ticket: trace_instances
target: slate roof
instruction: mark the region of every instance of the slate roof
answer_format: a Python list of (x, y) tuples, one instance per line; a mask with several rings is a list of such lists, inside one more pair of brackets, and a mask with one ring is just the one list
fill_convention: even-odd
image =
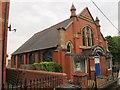
[(27, 41), (19, 48), (15, 51), (12, 55), (23, 53), (34, 51), (39, 50), (50, 48), (56, 47), (58, 45), (59, 41), (59, 33), (58, 28), (64, 27), (65, 29), (71, 22), (71, 20), (69, 19), (66, 20), (61, 22), (46, 29), (42, 31), (35, 34)]

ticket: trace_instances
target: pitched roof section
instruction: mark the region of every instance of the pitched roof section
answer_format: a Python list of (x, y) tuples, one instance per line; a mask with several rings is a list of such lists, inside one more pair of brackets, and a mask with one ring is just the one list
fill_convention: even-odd
[(94, 22), (94, 19), (91, 14), (87, 6), (86, 9), (85, 7), (79, 15), (78, 13), (78, 17), (83, 17), (90, 20)]
[(32, 51), (40, 50), (49, 48), (56, 47), (58, 45), (59, 39), (59, 34), (57, 29), (62, 27), (66, 28), (65, 27), (71, 23), (71, 20), (69, 19), (66, 20), (61, 22), (46, 29), (42, 31), (35, 34), (27, 41), (19, 48), (15, 51), (12, 55), (23, 53), (29, 52)]

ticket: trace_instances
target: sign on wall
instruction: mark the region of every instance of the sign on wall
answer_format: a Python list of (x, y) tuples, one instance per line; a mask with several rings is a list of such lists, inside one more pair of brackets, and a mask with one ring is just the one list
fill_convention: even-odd
[(95, 64), (100, 63), (100, 61), (99, 57), (95, 57)]

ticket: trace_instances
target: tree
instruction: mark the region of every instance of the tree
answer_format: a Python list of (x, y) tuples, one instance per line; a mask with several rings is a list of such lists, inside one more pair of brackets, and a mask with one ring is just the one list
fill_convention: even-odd
[(110, 51), (113, 57), (113, 63), (117, 63), (115, 62), (120, 63), (120, 36), (116, 36), (112, 37), (111, 36), (107, 36), (106, 38), (108, 42), (108, 48)]

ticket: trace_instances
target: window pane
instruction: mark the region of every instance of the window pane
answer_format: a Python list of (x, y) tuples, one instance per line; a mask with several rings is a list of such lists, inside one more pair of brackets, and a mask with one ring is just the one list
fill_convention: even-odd
[(85, 26), (87, 27), (83, 28), (82, 32), (82, 36), (83, 46), (93, 46), (94, 44), (94, 34), (92, 30), (89, 26)]
[(70, 43), (68, 43), (67, 48), (67, 52), (71, 52), (71, 47)]
[(16, 56), (14, 56), (14, 65), (16, 65)]
[(94, 44), (94, 35), (92, 30), (91, 32), (91, 36), (92, 42), (92, 47)]
[(87, 45), (85, 44), (86, 42), (85, 34), (85, 30), (83, 30), (82, 33), (83, 36), (82, 37), (83, 41), (82, 39), (83, 43), (83, 46)]
[(88, 45), (89, 47), (91, 42), (90, 41), (90, 37), (88, 37)]
[(32, 53), (29, 55), (30, 61), (29, 60), (30, 64), (36, 63), (35, 62), (35, 55), (36, 54)]
[(74, 60), (75, 70), (76, 71), (81, 72), (85, 72), (85, 60), (83, 60), (77, 59), (79, 60)]
[(20, 58), (21, 65), (22, 64), (24, 64), (24, 55), (20, 55), (19, 59)]
[(43, 57), (43, 61), (49, 61), (47, 62), (52, 61), (52, 52), (48, 51), (44, 51), (46, 52), (43, 52), (43, 56), (41, 57)]

